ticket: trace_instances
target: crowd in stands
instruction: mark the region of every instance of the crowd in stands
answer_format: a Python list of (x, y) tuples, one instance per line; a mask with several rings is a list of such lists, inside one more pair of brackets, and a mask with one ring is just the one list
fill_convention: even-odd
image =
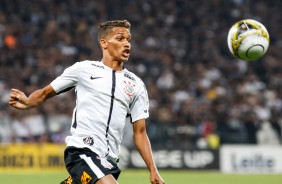
[[(17, 0), (0, 0), (0, 142), (4, 143), (19, 142), (52, 142), (61, 143), (69, 132), (72, 114), (75, 103), (74, 91), (62, 94), (47, 101), (40, 107), (25, 111), (15, 110), (9, 107), (8, 102), (11, 88), (17, 88), (22, 90), (27, 94), (50, 83), (56, 77), (62, 73), (65, 68), (78, 61), (89, 60), (100, 60), (101, 52), (97, 40), (97, 26), (103, 21), (116, 19), (128, 19), (132, 25), (132, 50), (130, 59), (124, 66), (138, 75), (146, 84), (150, 100), (150, 117), (147, 121), (148, 125), (148, 133), (155, 148), (178, 146), (182, 148), (196, 147), (201, 148), (216, 148), (220, 144), (282, 144), (282, 23), (281, 11), (282, 5), (280, 0), (267, 1), (263, 0), (197, 0), (193, 1), (181, 0), (49, 0), (24, 1)], [(250, 18), (260, 21), (268, 29), (270, 36), (270, 47), (265, 56), (257, 61), (249, 62), (239, 60), (232, 56), (228, 49), (226, 38), (230, 27), (237, 21), (246, 18)], [(126, 137), (126, 146), (131, 146), (130, 138)]]

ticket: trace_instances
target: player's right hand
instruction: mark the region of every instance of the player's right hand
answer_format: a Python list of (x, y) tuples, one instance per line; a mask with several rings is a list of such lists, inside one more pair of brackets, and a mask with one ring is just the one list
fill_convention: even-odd
[(17, 109), (24, 110), (22, 109), (26, 109), (28, 108), (29, 100), (23, 92), (17, 89), (11, 89), (11, 92), (9, 101), (9, 105)]
[(150, 181), (151, 179), (151, 184), (165, 184), (164, 180), (162, 178), (158, 172), (151, 172)]

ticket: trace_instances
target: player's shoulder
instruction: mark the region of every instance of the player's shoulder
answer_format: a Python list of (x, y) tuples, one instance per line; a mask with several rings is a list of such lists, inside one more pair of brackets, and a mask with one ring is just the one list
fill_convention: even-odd
[(84, 60), (82, 61), (76, 62), (73, 66), (73, 67), (78, 68), (79, 68), (80, 71), (88, 71), (90, 69), (105, 69), (103, 63), (100, 61)]
[(93, 66), (91, 67), (96, 67), (100, 68), (104, 66), (103, 65), (102, 62), (98, 61), (86, 60), (81, 61), (77, 62), (77, 64), (83, 67), (90, 67)]

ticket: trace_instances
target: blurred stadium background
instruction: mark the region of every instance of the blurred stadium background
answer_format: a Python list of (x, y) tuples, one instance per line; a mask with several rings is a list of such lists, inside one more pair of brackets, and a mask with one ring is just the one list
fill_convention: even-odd
[[(58, 183), (67, 176), (63, 161), (64, 139), (69, 133), (72, 111), (75, 104), (74, 92), (59, 95), (38, 108), (26, 111), (13, 110), (7, 105), (11, 87), (22, 89), (28, 94), (35, 90), (48, 84), (68, 66), (75, 62), (87, 59), (94, 60), (101, 58), (96, 33), (96, 26), (103, 21), (114, 19), (128, 19), (132, 24), (132, 54), (126, 67), (141, 77), (147, 86), (150, 99), (150, 117), (148, 121), (148, 132), (154, 152), (156, 162), (168, 183), (224, 184), (241, 183), (268, 183), (274, 184), (282, 182), (282, 54), (282, 20), (281, 16), (282, 0), (196, 0), (192, 1), (182, 0), (34, 0), (27, 1), (18, 0), (0, 0), (0, 7), (0, 172), (0, 181), (6, 184), (19, 184), (43, 182)], [(254, 19), (263, 23), (269, 32), (271, 40), (269, 49), (266, 55), (258, 61), (248, 62), (237, 60), (229, 52), (226, 39), (229, 28), (237, 21), (246, 18)], [(132, 134), (130, 124), (126, 129), (122, 150), (121, 166), (124, 170), (120, 183), (132, 183), (132, 178), (147, 184), (148, 173), (143, 170), (145, 166), (135, 149), (131, 138)]]

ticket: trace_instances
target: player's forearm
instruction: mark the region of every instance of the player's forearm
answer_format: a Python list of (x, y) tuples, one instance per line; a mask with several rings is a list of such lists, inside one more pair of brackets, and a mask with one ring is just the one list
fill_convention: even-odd
[(37, 90), (33, 92), (33, 93), (29, 95), (27, 102), (27, 108), (30, 108), (35, 107), (39, 105), (44, 102), (47, 98), (47, 94), (45, 94), (44, 89), (39, 89), (41, 90)]
[(10, 105), (15, 108), (18, 109), (22, 110), (31, 108), (39, 105), (46, 100), (56, 95), (56, 93), (50, 84), (42, 89), (37, 90), (35, 91), (28, 97), (21, 91), (17, 89), (11, 89), (11, 93), (9, 101), (9, 105)]
[(35, 107), (41, 104), (46, 100), (49, 98), (50, 98), (56, 95), (56, 93), (50, 85), (49, 85), (44, 88), (34, 91), (33, 93), (29, 95), (27, 102), (27, 108), (30, 108)]
[(135, 144), (141, 156), (145, 162), (148, 168), (151, 172), (155, 172), (157, 171), (156, 166), (153, 159), (153, 153), (152, 155), (151, 145), (146, 133), (137, 133), (139, 134), (134, 134), (134, 138)]

